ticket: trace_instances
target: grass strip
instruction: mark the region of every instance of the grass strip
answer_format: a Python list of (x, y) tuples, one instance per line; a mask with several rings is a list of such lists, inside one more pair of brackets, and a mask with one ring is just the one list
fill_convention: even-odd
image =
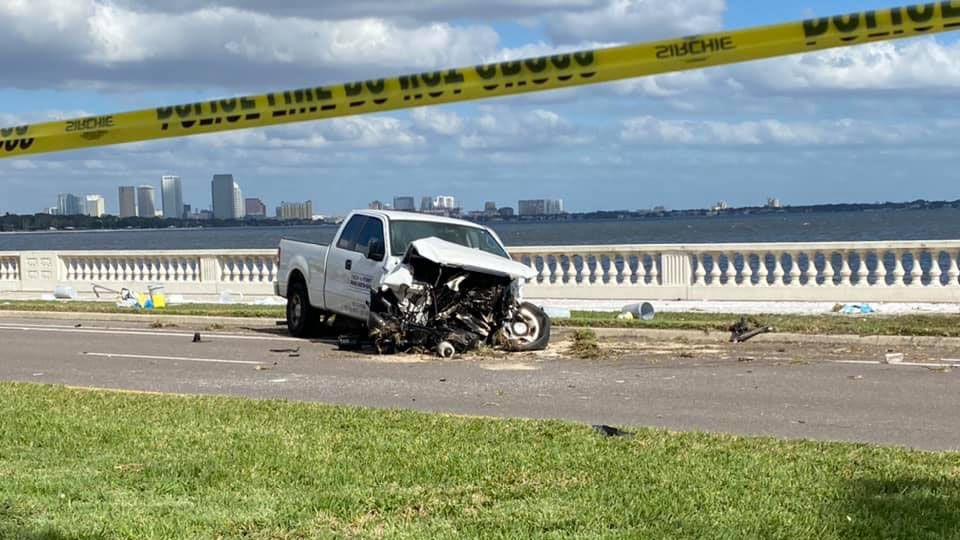
[(603, 438), (588, 427), (564, 422), (479, 419), (285, 402), (213, 397), (177, 397), (64, 389), (60, 387), (2, 383), (0, 391), (0, 537), (33, 540), (203, 538), (595, 538), (953, 538), (960, 527), (960, 456), (868, 446), (639, 430), (630, 438)]
[[(771, 315), (750, 316), (757, 325), (772, 325), (780, 332), (805, 334), (955, 337), (960, 337), (960, 315), (885, 315), (851, 316), (835, 314), (813, 315)], [(170, 306), (163, 310), (136, 310), (118, 307), (111, 303), (71, 301), (65, 302), (26, 301), (0, 301), (0, 310), (71, 313), (108, 313), (153, 316), (169, 315), (285, 319), (285, 308), (281, 306), (262, 306), (215, 304), (184, 304)], [(571, 319), (555, 319), (552, 324), (559, 327), (623, 328), (686, 330), (709, 332), (726, 332), (731, 324), (737, 321), (741, 315), (691, 312), (679, 313), (658, 313), (654, 321), (616, 320), (617, 313), (607, 312), (573, 311)]]

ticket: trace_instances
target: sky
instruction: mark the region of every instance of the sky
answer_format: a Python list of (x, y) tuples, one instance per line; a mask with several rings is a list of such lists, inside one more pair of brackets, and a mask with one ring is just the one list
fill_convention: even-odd
[[(531, 95), (284, 126), (0, 160), (0, 212), (32, 213), (54, 205), (60, 192), (104, 194), (108, 211), (116, 213), (118, 185), (159, 184), (163, 174), (182, 176), (186, 204), (207, 209), (212, 175), (232, 172), (247, 197), (260, 197), (271, 209), (283, 201), (313, 200), (315, 212), (335, 215), (398, 195), (454, 195), (466, 210), (480, 208), (487, 199), (509, 207), (527, 198), (563, 198), (567, 211), (706, 207), (722, 199), (735, 206), (758, 205), (775, 196), (787, 204), (956, 199), (957, 141), (960, 134), (960, 48), (956, 36), (948, 35), (858, 47)], [(598, 47), (887, 7), (891, 1), (591, 0), (358, 0), (347, 2), (224, 0), (0, 0), (0, 126), (42, 121), (461, 66), (572, 49)]]

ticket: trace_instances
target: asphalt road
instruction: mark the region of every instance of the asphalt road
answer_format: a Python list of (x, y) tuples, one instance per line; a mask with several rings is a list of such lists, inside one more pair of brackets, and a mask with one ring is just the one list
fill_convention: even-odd
[(656, 356), (639, 351), (610, 360), (586, 361), (555, 354), (513, 355), (496, 358), (463, 358), (451, 361), (405, 355), (387, 357), (338, 351), (331, 341), (290, 340), (273, 328), (219, 332), (201, 331), (203, 342), (192, 343), (194, 328), (151, 328), (143, 324), (91, 322), (76, 328), (74, 321), (4, 319), (0, 321), (0, 380), (61, 384), (86, 387), (286, 399), (474, 415), (564, 419), (593, 423), (829, 440), (872, 442), (935, 450), (960, 450), (960, 371), (876, 364), (872, 356), (816, 359), (816, 350), (799, 351), (797, 359), (763, 356), (731, 359), (730, 355), (706, 352), (694, 358)]

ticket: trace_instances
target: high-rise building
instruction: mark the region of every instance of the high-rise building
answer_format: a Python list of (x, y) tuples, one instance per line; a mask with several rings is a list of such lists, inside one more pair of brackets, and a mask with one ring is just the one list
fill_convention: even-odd
[(499, 211), (495, 201), (486, 201), (484, 204), (484, 214), (491, 215), (495, 214)]
[(521, 200), (518, 204), (518, 211), (520, 216), (549, 215), (563, 214), (563, 201), (560, 199), (537, 199), (535, 200)]
[(137, 216), (144, 218), (153, 218), (157, 216), (155, 198), (155, 190), (153, 186), (147, 185), (142, 185), (137, 188)]
[(368, 204), (368, 209), (375, 210), (383, 210), (386, 208), (385, 207), (384, 203), (378, 200), (375, 200)]
[(276, 216), (278, 219), (285, 220), (297, 219), (302, 220), (312, 220), (313, 216), (313, 212), (312, 201), (309, 200), (301, 203), (295, 202), (282, 202), (280, 206), (276, 208)]
[(455, 198), (452, 196), (440, 195), (433, 198), (433, 209), (445, 209), (449, 210), (457, 208)]
[(57, 207), (57, 214), (65, 216), (72, 215), (82, 215), (86, 214), (86, 206), (85, 199), (74, 194), (66, 193), (58, 194)]
[(393, 209), (399, 211), (416, 211), (415, 199), (411, 196), (401, 196), (393, 198)]
[(85, 214), (94, 217), (101, 217), (106, 214), (104, 197), (98, 194), (88, 194), (85, 198)]
[(232, 174), (219, 174), (213, 176), (212, 185), (212, 191), (213, 213), (214, 219), (230, 220), (243, 219), (245, 213), (244, 202), (240, 188), (234, 180)]
[(170, 176), (161, 177), (161, 193), (163, 209), (163, 217), (170, 219), (180, 219), (184, 217), (184, 208), (182, 192), (182, 184), (180, 176)]
[(244, 206), (245, 208), (245, 215), (248, 217), (263, 218), (267, 217), (267, 207), (260, 198), (246, 198)]
[(122, 218), (128, 218), (137, 216), (136, 197), (136, 188), (133, 186), (121, 186), (119, 189), (119, 216)]
[(420, 209), (422, 211), (428, 211), (433, 210), (433, 198), (429, 196), (425, 196), (421, 198)]

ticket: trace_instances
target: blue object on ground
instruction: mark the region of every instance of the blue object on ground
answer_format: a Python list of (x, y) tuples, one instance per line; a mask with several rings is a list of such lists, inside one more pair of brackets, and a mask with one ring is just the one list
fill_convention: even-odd
[(868, 304), (846, 304), (840, 312), (847, 315), (858, 314), (871, 314), (877, 311)]

